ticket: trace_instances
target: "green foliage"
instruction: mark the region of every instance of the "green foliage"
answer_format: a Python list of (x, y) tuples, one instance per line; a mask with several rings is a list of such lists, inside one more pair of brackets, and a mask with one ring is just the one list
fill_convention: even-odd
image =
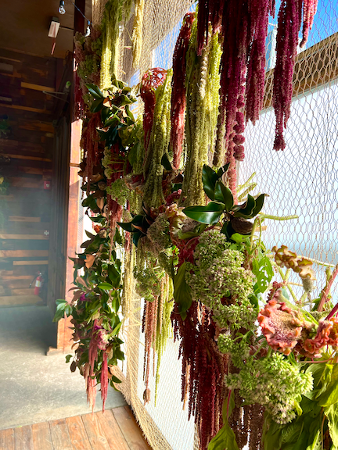
[(72, 308), (68, 303), (66, 300), (62, 300), (58, 299), (57, 301), (56, 299), (56, 305), (57, 305), (55, 314), (53, 320), (53, 322), (57, 322), (61, 319), (66, 315), (66, 317), (70, 315), (71, 315), (72, 309)]
[(179, 268), (178, 272), (174, 278), (174, 300), (178, 305), (178, 309), (181, 316), (184, 321), (187, 315), (187, 311), (192, 304), (192, 298), (189, 286), (188, 285), (185, 280), (186, 268), (187, 263), (185, 261)]
[(235, 435), (233, 431), (228, 422), (230, 415), (231, 415), (235, 405), (234, 400), (234, 391), (229, 391), (229, 397), (225, 400), (223, 408), (223, 417), (224, 425), (219, 431), (212, 439), (208, 445), (208, 450), (240, 450), (237, 444)]
[[(218, 223), (221, 219), (223, 222), (221, 232), (226, 235), (229, 241), (233, 241), (231, 237), (238, 232), (235, 228), (237, 227), (233, 220), (238, 219), (247, 220), (256, 217), (260, 212), (264, 204), (265, 194), (259, 195), (256, 199), (248, 193), (247, 201), (240, 205), (234, 205), (234, 199), (231, 190), (221, 182), (222, 175), (228, 170), (228, 164), (219, 169), (217, 172), (207, 165), (204, 164), (202, 174), (203, 188), (206, 194), (212, 201), (206, 206), (192, 206), (188, 207), (183, 210), (186, 216), (201, 223), (212, 225)], [(250, 235), (253, 224), (244, 222), (237, 226), (244, 229), (243, 235)]]
[(277, 424), (268, 413), (265, 413), (265, 421), (263, 433), (263, 442), (265, 450), (317, 450), (325, 448), (324, 439), (327, 430), (333, 445), (329, 448), (338, 449), (338, 364), (316, 363), (309, 365), (306, 372), (313, 375), (314, 383), (314, 389), (303, 396), (300, 405), (300, 415), (288, 424)]

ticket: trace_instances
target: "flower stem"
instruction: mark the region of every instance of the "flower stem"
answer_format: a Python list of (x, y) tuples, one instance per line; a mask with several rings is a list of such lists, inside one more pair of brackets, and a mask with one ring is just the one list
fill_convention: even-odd
[(337, 264), (331, 276), (328, 280), (325, 287), (322, 291), (322, 296), (318, 306), (318, 312), (321, 312), (327, 300), (329, 293), (331, 287), (338, 273), (338, 264)]
[(335, 314), (338, 310), (338, 303), (337, 303), (325, 319), (326, 320), (330, 320)]
[(276, 216), (263, 214), (259, 214), (261, 219), (264, 220), (264, 219), (268, 219), (282, 221), (294, 219), (298, 219), (299, 217), (298, 215), (282, 216)]

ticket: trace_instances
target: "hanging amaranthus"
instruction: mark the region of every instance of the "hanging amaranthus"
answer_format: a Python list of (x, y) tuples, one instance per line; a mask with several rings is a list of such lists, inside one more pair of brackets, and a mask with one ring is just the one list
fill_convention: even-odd
[(186, 136), (187, 154), (187, 158), (184, 176), (183, 195), (187, 197), (185, 203), (188, 205), (196, 205), (204, 202), (204, 197), (202, 183), (202, 170), (203, 164), (208, 164), (208, 154), (214, 145), (215, 129), (217, 122), (217, 114), (219, 78), (219, 74), (218, 70), (221, 54), (220, 46), (218, 40), (218, 36), (216, 33), (209, 41), (208, 45), (204, 48), (200, 57), (196, 57), (197, 46), (196, 42), (197, 34), (196, 23), (195, 21), (192, 31), (189, 48), (186, 59), (187, 70), (186, 85), (187, 95), (186, 126), (185, 130)]
[(186, 93), (185, 87), (186, 69), (186, 55), (190, 39), (192, 26), (195, 15), (194, 13), (187, 13), (184, 18), (182, 27), (177, 40), (173, 56), (173, 73), (172, 86), (171, 109), (171, 128), (170, 149), (173, 153), (173, 167), (177, 169), (180, 165), (184, 135), (185, 125)]
[(147, 71), (143, 76), (141, 81), (140, 90), (140, 95), (144, 103), (143, 125), (144, 131), (144, 142), (145, 154), (147, 155), (148, 148), (150, 136), (152, 129), (154, 112), (156, 100), (155, 91), (161, 84), (163, 84), (166, 78), (167, 71), (163, 69), (159, 68), (155, 68)]
[(227, 357), (219, 352), (214, 339), (216, 332), (216, 326), (211, 313), (204, 307), (200, 308), (198, 304), (194, 301), (188, 312), (185, 320), (174, 310), (172, 314), (172, 318), (174, 329), (175, 340), (180, 340), (179, 354), (182, 358), (182, 399), (184, 403), (188, 398), (188, 408), (189, 418), (194, 415), (199, 435), (200, 449), (206, 450), (209, 442), (222, 425), (222, 407), (224, 399), (224, 386), (223, 379), (226, 371)]
[(155, 385), (155, 406), (157, 399), (157, 390), (160, 379), (160, 369), (161, 359), (166, 347), (167, 341), (172, 333), (171, 322), (171, 315), (173, 307), (173, 285), (172, 281), (166, 273), (161, 282), (161, 293), (159, 303), (158, 315), (157, 324), (157, 331), (155, 345), (155, 349), (157, 356), (156, 378)]
[(100, 85), (101, 89), (107, 88), (111, 86), (111, 76), (117, 74), (118, 53), (119, 31), (119, 23), (122, 18), (122, 8), (123, 0), (110, 0), (106, 3), (102, 25), (102, 35), (103, 39), (100, 78)]
[(144, 8), (145, 4), (145, 0), (135, 0), (135, 16), (134, 20), (132, 36), (133, 56), (133, 68), (137, 68), (139, 64), (141, 55), (142, 47), (143, 39), (142, 41), (143, 22)]
[(313, 21), (317, 8), (317, 0), (286, 0), (281, 3), (278, 18), (278, 28), (276, 50), (277, 54), (276, 63), (274, 74), (273, 97), (273, 105), (276, 117), (276, 125), (274, 149), (279, 150), (284, 150), (286, 146), (283, 135), (283, 131), (286, 127), (290, 114), (290, 109), (293, 92), (293, 74), (295, 62), (295, 58), (297, 54), (298, 38), (299, 31), (301, 24), (301, 17), (303, 11), (303, 19), (302, 40), (299, 47), (304, 46), (307, 40), (309, 31), (312, 27)]
[(161, 163), (163, 155), (167, 152), (170, 138), (170, 110), (171, 88), (172, 70), (168, 70), (164, 84), (158, 87), (155, 94), (156, 98), (152, 128), (149, 138), (148, 146), (143, 168), (145, 181), (143, 201), (147, 206), (158, 207), (164, 203), (163, 189), (162, 186), (164, 168)]
[[(242, 94), (244, 79), (246, 83), (245, 98), (246, 120), (256, 121), (263, 104), (265, 68), (265, 44), (266, 40), (269, 14), (274, 17), (274, 10), (275, 2), (271, 0), (245, 1), (229, 0), (231, 1), (219, 0), (214, 1), (200, 0), (199, 5), (198, 28), (198, 55), (202, 54), (203, 50), (208, 44), (208, 36), (210, 23), (217, 28), (222, 15), (221, 31), (224, 41), (221, 70), (220, 106), (216, 147), (213, 164), (218, 166), (224, 163), (223, 153), (226, 148), (227, 160), (232, 160), (232, 153), (236, 159), (242, 160), (244, 156), (243, 148), (231, 150), (228, 144), (232, 141), (233, 129), (236, 124), (236, 115), (239, 110), (237, 103), (243, 103)], [(302, 45), (305, 44), (316, 10), (317, 0), (286, 0), (281, 3), (278, 22), (277, 51), (277, 63), (275, 69), (273, 103), (277, 120), (274, 149), (284, 149), (283, 129), (286, 125), (289, 115), (292, 96), (292, 88), (293, 72), (298, 41), (298, 34), (301, 23), (301, 11), (303, 7), (303, 34)], [(234, 175), (234, 170), (230, 164), (230, 178), (233, 183)]]

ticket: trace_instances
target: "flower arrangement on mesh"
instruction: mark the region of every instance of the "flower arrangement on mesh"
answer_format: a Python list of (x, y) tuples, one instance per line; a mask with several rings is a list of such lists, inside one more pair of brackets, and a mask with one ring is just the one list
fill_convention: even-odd
[[(74, 336), (77, 346), (70, 370), (78, 367), (85, 378), (90, 402), (94, 400), (96, 384), (100, 382), (103, 402), (107, 394), (107, 382), (117, 383), (113, 367), (123, 357), (119, 334), (124, 307), (134, 288), (144, 300), (142, 323), (145, 341), (144, 366), (144, 404), (157, 399), (150, 389), (151, 367), (158, 387), (160, 362), (172, 326), (182, 362), (182, 402), (196, 423), (201, 449), (240, 449), (247, 445), (250, 449), (271, 448), (329, 449), (337, 446), (337, 404), (336, 392), (338, 327), (337, 306), (333, 306), (330, 290), (339, 269), (326, 264), (327, 283), (316, 298), (311, 298), (316, 286), (313, 264), (322, 265), (290, 250), (284, 245), (267, 250), (262, 239), (263, 223), (267, 218), (283, 222), (297, 217), (276, 217), (263, 213), (266, 194), (250, 195), (257, 185), (250, 180), (238, 187), (236, 176), (236, 162), (245, 159), (243, 134), (247, 120), (258, 121), (264, 92), (265, 41), (269, 14), (274, 14), (274, 3), (266, 0), (256, 2), (220, 1), (209, 2), (200, 0), (198, 12), (185, 15), (173, 57), (173, 70), (151, 69), (144, 74), (138, 87), (145, 106), (143, 118), (135, 119), (129, 106), (135, 102), (134, 92), (103, 66), (101, 75), (107, 82), (103, 91), (93, 84), (87, 84), (87, 107), (82, 143), (85, 152), (81, 168), (86, 196), (82, 204), (92, 212), (96, 235), (89, 234), (89, 241), (83, 244), (84, 252), (74, 259), (76, 293), (71, 304), (59, 302), (56, 319), (65, 314), (73, 316)], [(303, 42), (306, 38), (316, 9), (314, 0), (281, 2), (278, 18), (277, 58), (274, 83), (273, 105), (277, 116), (275, 149), (284, 149), (283, 132), (289, 115), (294, 60), (303, 10)], [(303, 295), (297, 296), (289, 280), (291, 271), (300, 276)], [(124, 256), (124, 263), (117, 257), (120, 250)]]

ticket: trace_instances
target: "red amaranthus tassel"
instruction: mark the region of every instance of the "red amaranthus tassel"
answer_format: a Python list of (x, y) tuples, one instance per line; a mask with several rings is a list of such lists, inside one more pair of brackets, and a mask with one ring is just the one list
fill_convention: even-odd
[(140, 94), (144, 104), (143, 126), (144, 130), (144, 143), (145, 151), (146, 155), (148, 146), (153, 123), (154, 111), (156, 99), (155, 95), (155, 91), (157, 87), (164, 83), (166, 78), (167, 70), (159, 68), (154, 68), (148, 70), (143, 76), (141, 81)]
[(186, 97), (185, 81), (186, 75), (186, 55), (191, 34), (191, 30), (195, 15), (195, 13), (187, 13), (183, 20), (183, 24), (178, 37), (175, 48), (173, 58), (173, 71), (172, 86), (171, 109), (171, 126), (170, 147), (173, 152), (173, 164), (174, 168), (178, 169), (180, 164), (180, 160), (182, 152), (182, 146), (184, 137), (185, 121)]
[(293, 90), (293, 73), (298, 43), (298, 34), (301, 23), (302, 0), (286, 0), (281, 3), (278, 18), (278, 27), (276, 49), (277, 54), (275, 71), (274, 71), (273, 94), (273, 105), (276, 117), (276, 126), (274, 146), (274, 150), (284, 150), (286, 146), (283, 135), (283, 131), (287, 124), (290, 114), (290, 109)]
[[(237, 124), (236, 113), (242, 111), (236, 104), (244, 102), (241, 98), (245, 80), (245, 101), (246, 121), (250, 120), (254, 123), (259, 117), (259, 113), (263, 105), (265, 73), (265, 47), (269, 13), (274, 17), (275, 0), (199, 0), (199, 8), (197, 33), (198, 47), (197, 54), (201, 55), (202, 49), (207, 44), (209, 24), (212, 24), (213, 30), (219, 28), (221, 16), (221, 35), (224, 41), (220, 69), (221, 74), (220, 99), (218, 129), (213, 164), (218, 166), (225, 162), (222, 153), (226, 149), (229, 153), (229, 144), (234, 135), (233, 130)], [(292, 95), (292, 86), (295, 58), (298, 42), (298, 34), (301, 24), (301, 14), (303, 9), (303, 37), (301, 45), (305, 44), (317, 7), (317, 0), (282, 0), (278, 18), (277, 53), (277, 60), (274, 77), (273, 104), (276, 116), (276, 136), (273, 148), (277, 150), (285, 148), (283, 130), (289, 118)], [(234, 155), (237, 160), (244, 160), (244, 150), (242, 144), (234, 144), (239, 147), (234, 149)]]
[(227, 357), (219, 352), (215, 342), (216, 326), (212, 318), (212, 313), (203, 307), (199, 307), (198, 302), (193, 302), (184, 321), (174, 308), (172, 316), (175, 340), (180, 340), (179, 352), (182, 357), (182, 401), (186, 401), (186, 395), (188, 391), (188, 406), (189, 418), (195, 415), (195, 421), (199, 431), (200, 449), (206, 450), (209, 442), (222, 425), (222, 407), (224, 399), (224, 378), (227, 367)]
[(102, 411), (104, 412), (105, 410), (105, 403), (107, 398), (108, 382), (108, 356), (106, 352), (104, 350), (103, 355), (103, 359), (101, 373), (101, 381), (100, 379), (101, 387)]

